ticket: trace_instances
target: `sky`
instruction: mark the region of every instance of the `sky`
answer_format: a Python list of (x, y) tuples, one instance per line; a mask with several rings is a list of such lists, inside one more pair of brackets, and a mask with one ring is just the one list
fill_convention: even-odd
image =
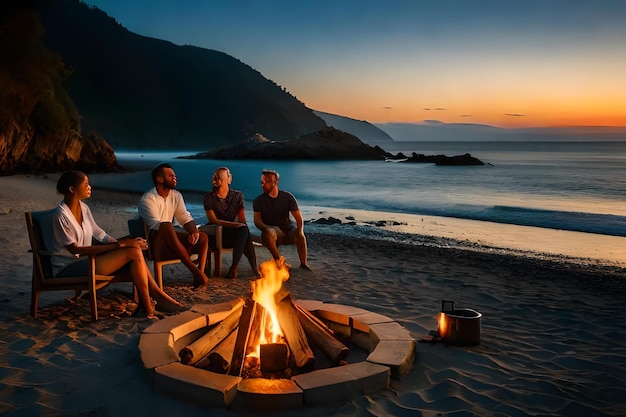
[(477, 123), (509, 128), (547, 126), (626, 126), (626, 0), (221, 0), (82, 0), (87, 4), (98, 7), (132, 32), (182, 45), (192, 45), (224, 52), (242, 61), (287, 90), (310, 108), (373, 123), (418, 123), (428, 119), (448, 123)]

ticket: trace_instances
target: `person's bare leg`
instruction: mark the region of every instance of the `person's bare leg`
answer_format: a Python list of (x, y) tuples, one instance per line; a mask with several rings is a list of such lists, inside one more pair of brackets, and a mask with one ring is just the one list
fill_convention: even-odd
[(154, 313), (154, 307), (150, 299), (148, 274), (146, 274), (147, 268), (143, 254), (139, 248), (131, 247), (126, 247), (98, 255), (96, 262), (96, 273), (101, 274), (112, 274), (118, 271), (127, 264), (130, 264), (130, 275), (133, 283), (137, 291), (139, 299), (143, 306), (148, 318), (157, 318)]
[(262, 231), (261, 235), (261, 239), (263, 244), (270, 252), (274, 260), (278, 260), (280, 257), (280, 253), (277, 247), (278, 236), (275, 228), (270, 227)]
[(244, 254), (248, 260), (251, 268), (254, 274), (258, 277), (259, 275), (259, 271), (257, 263), (256, 254), (255, 250), (250, 233), (248, 232), (246, 243), (244, 249)]
[[(205, 271), (207, 261), (209, 240), (207, 233), (200, 232), (198, 236), (198, 240), (195, 245), (191, 245), (188, 240), (188, 234), (185, 232), (175, 231), (179, 241), (185, 248), (185, 253), (195, 254), (198, 256), (197, 261), (198, 263), (195, 269), (196, 265), (192, 260), (191, 263), (194, 268), (189, 268), (194, 277), (194, 285), (196, 288), (204, 286), (208, 284), (208, 276)], [(201, 275), (197, 275), (196, 269)]]
[(161, 223), (158, 232), (155, 237), (153, 243), (153, 252), (155, 259), (173, 259), (178, 258), (190, 271), (194, 278), (194, 284), (196, 287), (208, 284), (208, 278), (203, 271), (206, 264), (206, 260), (208, 244), (208, 239), (205, 234), (201, 234), (198, 243), (203, 242), (204, 251), (200, 250), (198, 254), (201, 269), (192, 261), (186, 248), (181, 241), (182, 236), (179, 236), (171, 223)]
[(175, 300), (170, 296), (156, 284), (156, 282), (152, 276), (150, 270), (145, 262), (144, 262), (146, 274), (148, 277), (148, 285), (149, 293), (153, 299), (157, 302), (156, 309), (161, 311), (168, 312), (173, 312), (180, 311), (185, 305)]
[(307, 259), (307, 244), (305, 236), (296, 236), (295, 241), (300, 261), (300, 268), (308, 270), (312, 269), (308, 266)]
[(204, 271), (206, 266), (208, 253), (209, 239), (207, 234), (200, 232), (198, 242), (194, 245), (193, 249), (193, 253), (197, 253), (198, 257), (198, 268), (200, 271)]

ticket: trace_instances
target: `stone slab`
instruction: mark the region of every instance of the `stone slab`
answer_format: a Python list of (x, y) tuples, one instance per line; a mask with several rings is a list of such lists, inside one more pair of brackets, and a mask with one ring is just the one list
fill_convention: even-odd
[(368, 352), (372, 352), (375, 348), (379, 341), (377, 338), (371, 336), (369, 332), (369, 325), (368, 327), (368, 331), (366, 332), (353, 328), (349, 336), (350, 341)]
[(304, 391), (304, 403), (311, 406), (329, 404), (347, 400), (359, 395), (377, 392), (388, 387), (390, 378), (390, 368), (370, 362), (360, 362), (353, 364), (318, 370), (308, 373), (295, 376), (291, 379)]
[(399, 379), (407, 375), (413, 368), (415, 360), (415, 352), (416, 344), (415, 340), (382, 340), (377, 344), (375, 348), (366, 359), (369, 362), (371, 362), (389, 367), (391, 371), (391, 377), (395, 379)]
[(372, 312), (368, 312), (363, 314), (359, 314), (358, 316), (354, 316), (353, 321), (369, 325), (374, 324), (394, 322), (394, 320), (384, 315), (377, 313)]
[(185, 311), (156, 322), (147, 328), (143, 330), (143, 333), (173, 333), (174, 341), (185, 335), (208, 325), (207, 320), (205, 315), (189, 311)]
[(151, 369), (171, 363), (176, 362), (179, 360), (178, 356), (173, 348), (173, 339), (171, 333), (154, 333), (152, 334), (145, 334), (141, 336), (139, 343), (139, 348), (142, 361), (146, 369)]
[(155, 369), (156, 373), (155, 380), (155, 388), (157, 392), (168, 395), (197, 404), (207, 406), (229, 406), (235, 399), (237, 395), (237, 386), (241, 378), (228, 375), (222, 375), (178, 363), (172, 363)]
[(253, 378), (249, 379), (243, 379), (238, 385), (237, 406), (249, 410), (280, 410), (297, 408), (303, 406), (303, 391), (294, 381), (287, 379), (276, 379)]
[(369, 326), (370, 330), (369, 335), (377, 342), (383, 340), (414, 340), (410, 333), (402, 326), (396, 322), (392, 322), (386, 323), (373, 324)]

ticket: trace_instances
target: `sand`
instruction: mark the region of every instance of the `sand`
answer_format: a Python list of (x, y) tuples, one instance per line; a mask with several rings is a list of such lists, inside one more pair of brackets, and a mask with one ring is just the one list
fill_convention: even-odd
[[(512, 229), (510, 233), (482, 225), (424, 216), (407, 220), (398, 231), (422, 234), (409, 243), (348, 237), (336, 233), (324, 234), (321, 226), (311, 227), (308, 236), (312, 273), (295, 268), (286, 284), (293, 297), (352, 305), (390, 316), (404, 326), (419, 340), (438, 327), (435, 319), (443, 299), (454, 300), (457, 307), (470, 307), (483, 313), (480, 346), (457, 347), (439, 343), (418, 343), (415, 369), (401, 381), (393, 380), (388, 390), (335, 405), (284, 412), (276, 415), (395, 416), (622, 416), (626, 415), (626, 275), (624, 264), (624, 239), (561, 232), (547, 245), (543, 231)], [(61, 199), (54, 191), (55, 178), (16, 176), (0, 178), (0, 226), (0, 277), (1, 281), (0, 326), (0, 414), (9, 416), (62, 415), (118, 416), (137, 415), (233, 416), (240, 413), (225, 409), (207, 410), (155, 392), (142, 365), (137, 347), (141, 331), (152, 323), (147, 319), (128, 315), (134, 308), (129, 283), (111, 287), (98, 296), (102, 320), (92, 324), (86, 300), (68, 302), (71, 292), (49, 292), (41, 295), (39, 319), (28, 316), (32, 267), (23, 211), (49, 209)], [(165, 275), (166, 291), (187, 304), (229, 301), (250, 291), (245, 260), (240, 269), (243, 276), (233, 281), (215, 277), (203, 291), (193, 291), (189, 274), (180, 266), (168, 267)], [(113, 235), (122, 236), (138, 195), (94, 191), (89, 202), (97, 222)], [(352, 216), (360, 222), (391, 219), (369, 219), (367, 213), (318, 208), (307, 213), (308, 218)], [(295, 250), (289, 246), (282, 251), (288, 262), (298, 265)], [(265, 248), (256, 248), (260, 260), (270, 257)], [(535, 232), (543, 236), (534, 248)], [(226, 253), (225, 266), (231, 261)]]

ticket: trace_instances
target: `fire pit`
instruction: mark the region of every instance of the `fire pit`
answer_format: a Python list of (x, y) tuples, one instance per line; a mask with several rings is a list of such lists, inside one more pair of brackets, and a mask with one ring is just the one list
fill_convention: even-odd
[[(282, 285), (287, 278), (280, 278), (280, 285), (270, 284), (264, 280), (276, 272), (263, 271), (263, 278), (253, 282), (252, 287), (272, 285), (271, 300), (277, 304), (276, 324), (270, 324), (272, 313), (267, 301), (253, 291), (253, 297), (236, 299), (226, 303), (193, 306), (190, 310), (155, 323), (143, 331), (139, 346), (144, 367), (152, 371), (155, 388), (159, 392), (204, 405), (278, 409), (320, 405), (349, 399), (355, 396), (376, 392), (388, 387), (390, 378), (400, 379), (412, 369), (415, 358), (415, 341), (406, 329), (388, 317), (359, 308), (310, 300), (292, 300)], [(363, 352), (361, 358), (351, 359), (350, 346), (356, 347)], [(326, 365), (319, 366), (314, 350), (324, 353)], [(274, 331), (279, 335), (269, 337)]]

